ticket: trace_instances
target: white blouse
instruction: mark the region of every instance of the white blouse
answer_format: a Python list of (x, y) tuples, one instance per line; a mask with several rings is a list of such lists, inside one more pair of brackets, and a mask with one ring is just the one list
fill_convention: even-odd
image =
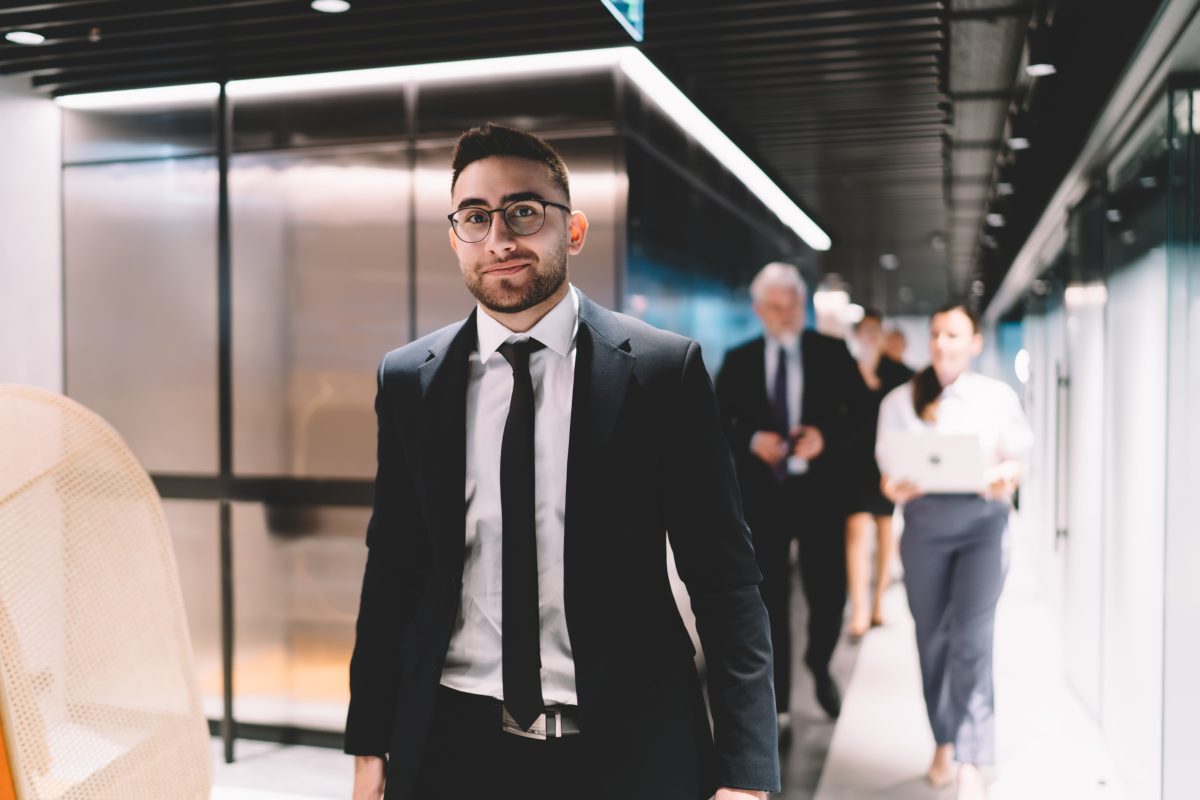
[(876, 446), (876, 457), (881, 473), (888, 474), (894, 458), (889, 451), (889, 434), (899, 431), (919, 432), (930, 431), (945, 434), (964, 434), (978, 436), (983, 450), (985, 468), (990, 469), (1003, 462), (1013, 460), (1023, 461), (1032, 448), (1033, 434), (1018, 397), (1011, 387), (1001, 381), (968, 371), (943, 390), (937, 410), (937, 422), (929, 423), (919, 417), (914, 408), (912, 383), (908, 382), (890, 392), (881, 403)]

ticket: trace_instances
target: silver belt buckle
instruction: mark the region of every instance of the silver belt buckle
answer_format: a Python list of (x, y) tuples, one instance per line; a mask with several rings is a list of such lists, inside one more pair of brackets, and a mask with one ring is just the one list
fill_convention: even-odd
[(548, 734), (548, 719), (545, 713), (539, 715), (533, 722), (528, 730), (523, 729), (510, 714), (507, 708), (503, 706), (502, 713), (502, 728), (505, 732), (531, 739), (544, 741), (549, 738), (562, 738), (561, 712), (555, 710), (553, 714), (556, 734), (552, 737)]

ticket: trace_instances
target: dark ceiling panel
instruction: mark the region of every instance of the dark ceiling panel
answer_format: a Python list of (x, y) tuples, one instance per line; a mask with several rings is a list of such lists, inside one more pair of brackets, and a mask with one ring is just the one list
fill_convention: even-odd
[[(949, 124), (947, 3), (942, 0), (749, 0), (708, 4), (692, 0), (646, 0), (646, 54), (833, 235), (835, 248), (819, 256), (819, 268), (839, 274), (864, 301), (902, 311), (920, 311), (917, 301), (901, 302), (899, 291), (936, 303), (947, 288), (947, 255), (929, 248), (930, 235), (946, 233), (950, 225), (944, 135)], [(42, 46), (22, 47), (0, 40), (0, 74), (26, 74), (39, 91), (52, 94), (627, 45), (628, 37), (598, 0), (532, 0), (503, 4), (473, 0), (354, 0), (351, 12), (335, 15), (313, 13), (305, 0), (80, 0), (13, 4), (0, 8), (0, 34), (15, 29), (37, 30), (48, 38)], [(879, 255), (898, 254), (903, 273), (881, 275)], [(995, 86), (1008, 86), (1012, 76), (996, 76)]]

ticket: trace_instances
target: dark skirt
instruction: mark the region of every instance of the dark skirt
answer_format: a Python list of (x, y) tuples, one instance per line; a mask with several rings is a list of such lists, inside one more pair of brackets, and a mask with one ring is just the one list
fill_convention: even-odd
[(848, 476), (847, 487), (847, 514), (868, 513), (874, 516), (892, 516), (895, 507), (893, 503), (884, 497), (880, 489), (881, 475), (873, 459), (869, 463), (865, 463), (852, 475)]

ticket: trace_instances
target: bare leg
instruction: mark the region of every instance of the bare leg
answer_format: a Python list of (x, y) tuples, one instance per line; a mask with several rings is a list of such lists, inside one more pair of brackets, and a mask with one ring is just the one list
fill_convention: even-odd
[(953, 778), (954, 772), (954, 744), (943, 744), (937, 746), (930, 766), (926, 774), (927, 781), (934, 787), (940, 787), (948, 785)]
[(864, 635), (869, 627), (869, 593), (868, 589), (870, 577), (869, 538), (873, 519), (869, 513), (855, 513), (848, 517), (846, 525), (846, 552), (848, 587), (851, 606), (851, 618), (848, 630), (849, 635), (856, 637)]
[(976, 765), (965, 763), (960, 765), (958, 772), (958, 779), (957, 796), (958, 800), (987, 800), (987, 787), (982, 773)]
[(876, 529), (875, 589), (871, 617), (871, 625), (883, 625), (882, 608), (882, 601), (883, 595), (887, 588), (890, 575), (890, 565), (894, 549), (893, 526), (892, 516), (875, 516), (874, 520)]

